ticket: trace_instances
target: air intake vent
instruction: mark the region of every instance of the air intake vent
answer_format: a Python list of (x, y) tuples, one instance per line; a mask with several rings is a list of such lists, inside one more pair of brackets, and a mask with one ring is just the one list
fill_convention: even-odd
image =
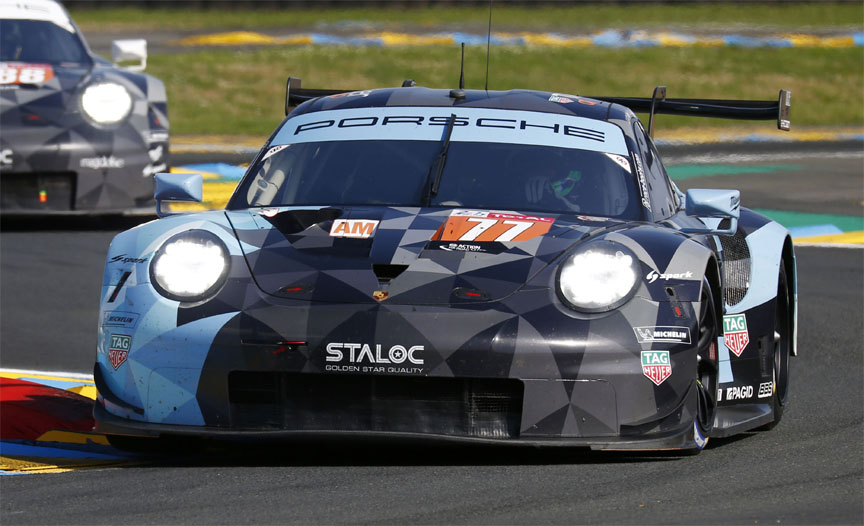
[(408, 265), (388, 264), (373, 264), (372, 267), (373, 271), (378, 279), (379, 283), (388, 283), (397, 277), (408, 268)]
[(731, 306), (741, 302), (749, 289), (751, 276), (751, 255), (744, 234), (740, 231), (732, 236), (719, 236), (723, 250), (723, 268), (725, 287), (725, 302)]

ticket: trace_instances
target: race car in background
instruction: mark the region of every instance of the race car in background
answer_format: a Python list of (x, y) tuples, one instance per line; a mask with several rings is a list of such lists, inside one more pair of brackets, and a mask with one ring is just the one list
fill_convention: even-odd
[(131, 65), (119, 67), (92, 53), (64, 7), (52, 0), (0, 0), (0, 213), (58, 212), (71, 213), (115, 212), (146, 207), (152, 212), (153, 176), (160, 171), (166, 171), (169, 151), (169, 130), (165, 86), (160, 80), (140, 72), (146, 65), (146, 40), (122, 40), (112, 43), (113, 60)]
[[(153, 437), (200, 436), (220, 437), (373, 436), (634, 450), (659, 449), (701, 450), (710, 439), (778, 423), (788, 402), (789, 356), (795, 353), (796, 277), (792, 240), (785, 227), (741, 206), (738, 190), (690, 189), (685, 197), (669, 178), (649, 135), (655, 112), (773, 120), (788, 130), (789, 93), (782, 90), (778, 101), (666, 100), (664, 87), (649, 98), (588, 97), (531, 90), (504, 91), (428, 89), (407, 81), (399, 88), (352, 91), (301, 89), (299, 79), (290, 79), (285, 109), (297, 105), (263, 146), (224, 211), (169, 216), (117, 235), (109, 248), (102, 287), (94, 379), (99, 393), (94, 411), (97, 429), (123, 448)], [(157, 212), (163, 200), (201, 200), (201, 175), (161, 174), (157, 176)], [(650, 113), (648, 132), (633, 111)]]

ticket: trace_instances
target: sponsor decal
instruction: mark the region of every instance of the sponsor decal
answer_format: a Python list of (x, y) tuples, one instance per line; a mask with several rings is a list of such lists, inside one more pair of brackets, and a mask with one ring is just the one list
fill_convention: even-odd
[(0, 85), (27, 84), (41, 84), (50, 81), (54, 76), (53, 68), (49, 65), (37, 64), (13, 63), (0, 63)]
[(669, 351), (641, 351), (641, 357), (642, 369), (643, 375), (652, 381), (657, 386), (661, 385), (671, 374), (671, 365)]
[(130, 312), (120, 311), (114, 311), (110, 312), (106, 312), (103, 317), (102, 326), (118, 326), (131, 329), (134, 329), (138, 322), (139, 314)]
[(111, 340), (108, 352), (108, 359), (116, 371), (126, 360), (132, 344), (132, 338), (128, 335), (116, 334), (110, 336)]
[(372, 297), (377, 301), (382, 301), (389, 297), (389, 292), (384, 290), (377, 290), (373, 292)]
[(749, 336), (745, 314), (737, 314), (735, 315), (726, 315), (723, 317), (724, 329), (724, 343), (736, 356), (740, 357), (743, 351), (749, 343)]
[(503, 212), (462, 210), (454, 210), (444, 225), (433, 237), (432, 241), (469, 242), (507, 242), (526, 241), (545, 234), (549, 231), (554, 222), (554, 218), (521, 215)]
[(625, 157), (617, 154), (605, 153), (605, 155), (629, 173), (632, 173), (630, 164), (629, 160)]
[(332, 237), (361, 238), (373, 238), (376, 232), (379, 220), (355, 219), (338, 219), (334, 221), (329, 234)]
[(754, 391), (753, 385), (746, 385), (744, 386), (734, 386), (726, 388), (726, 401), (747, 399), (752, 398)]
[(574, 102), (574, 100), (563, 95), (557, 93), (553, 93), (549, 98), (548, 100), (551, 102), (566, 103), (570, 103)]
[(147, 257), (142, 258), (128, 257), (124, 254), (120, 254), (111, 258), (108, 262), (113, 263), (119, 262), (122, 263), (143, 263), (149, 260)]
[(4, 149), (0, 151), (0, 166), (12, 166), (13, 162), (13, 151), (10, 149)]
[(423, 345), (412, 346), (394, 345), (388, 348), (380, 344), (342, 343), (327, 343), (326, 350), (326, 363), (325, 370), (341, 372), (394, 373), (416, 374), (423, 371), (424, 359), (418, 355), (425, 350)]
[(123, 168), (125, 165), (125, 159), (120, 158), (116, 158), (112, 155), (110, 156), (105, 156), (89, 158), (84, 158), (80, 159), (80, 167), (85, 168), (93, 169), (95, 170), (109, 168)]
[(722, 394), (723, 396), (723, 390), (722, 388), (718, 388), (717, 393), (717, 402), (721, 402), (723, 399)]
[(169, 139), (169, 134), (167, 131), (163, 131), (148, 131), (143, 133), (143, 136), (148, 143), (159, 142), (167, 142)]
[(163, 156), (164, 152), (164, 146), (160, 144), (154, 148), (148, 150), (148, 155), (153, 163), (157, 163)]
[(674, 343), (691, 343), (690, 336), (690, 331), (688, 327), (665, 326), (646, 326), (644, 327), (633, 327), (634, 332), (639, 343), (665, 342)]
[(651, 207), (646, 177), (638, 154), (634, 154), (633, 158), (635, 163), (639, 184), (640, 195), (642, 204), (647, 210), (651, 211)]
[(148, 177), (167, 170), (167, 163), (162, 163), (157, 165), (148, 165), (143, 168), (142, 173), (142, 177)]
[(265, 154), (262, 160), (266, 159), (279, 152), (287, 148), (288, 148), (289, 145), (279, 145), (277, 146), (271, 147)]
[(506, 144), (537, 145), (605, 152), (627, 156), (628, 152), (622, 131), (613, 124), (571, 115), (548, 114), (518, 110), (504, 112), (496, 109), (462, 107), (455, 109), (404, 107), (387, 107), (383, 108), (365, 108), (337, 109), (300, 115), (287, 120), (274, 139), (272, 145), (328, 141), (383, 140), (415, 140), (440, 142), (443, 127), (451, 121), (451, 110), (457, 112), (453, 124), (452, 142), (474, 142), (479, 141)]
[(654, 282), (660, 279), (664, 280), (677, 279), (692, 279), (694, 274), (690, 271), (679, 273), (667, 273), (663, 274), (652, 270), (646, 275), (646, 279), (649, 284)]
[(588, 99), (583, 99), (579, 98), (581, 99), (577, 99), (577, 102), (584, 105), (593, 106), (597, 105), (601, 102)]
[(371, 94), (371, 90), (362, 90), (360, 91), (355, 91), (344, 93), (335, 94), (328, 97), (331, 98), (354, 97), (367, 97)]
[(766, 382), (760, 383), (757, 396), (759, 398), (766, 398), (772, 396), (773, 392), (773, 381)]
[(265, 217), (271, 218), (278, 214), (279, 213), (279, 209), (275, 208), (265, 208), (257, 210), (257, 214), (261, 215)]

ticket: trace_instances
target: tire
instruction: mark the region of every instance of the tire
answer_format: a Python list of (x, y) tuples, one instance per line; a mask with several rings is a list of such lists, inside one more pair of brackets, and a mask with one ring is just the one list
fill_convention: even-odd
[(696, 422), (703, 437), (708, 438), (713, 430), (717, 409), (718, 370), (717, 353), (717, 341), (719, 330), (716, 305), (710, 284), (707, 279), (703, 279), (702, 292), (700, 298), (700, 308), (697, 347), (697, 369), (696, 376), (698, 400)]
[(789, 404), (789, 361), (791, 353), (791, 321), (787, 278), (784, 265), (781, 261), (778, 283), (778, 288), (775, 312), (774, 345), (774, 354), (772, 375), (774, 384), (772, 398), (774, 420), (761, 428), (765, 430), (770, 430), (777, 426), (782, 419), (785, 407)]

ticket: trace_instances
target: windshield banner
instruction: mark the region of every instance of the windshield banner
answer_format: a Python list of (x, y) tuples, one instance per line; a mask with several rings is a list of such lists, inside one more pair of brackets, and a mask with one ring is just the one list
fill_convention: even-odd
[(451, 142), (479, 142), (535, 145), (595, 151), (626, 156), (628, 154), (622, 130), (611, 123), (562, 114), (481, 108), (419, 107), (374, 107), (314, 112), (289, 119), (280, 130), (271, 145), (336, 141), (391, 140), (442, 141), (451, 114), (455, 113)]

